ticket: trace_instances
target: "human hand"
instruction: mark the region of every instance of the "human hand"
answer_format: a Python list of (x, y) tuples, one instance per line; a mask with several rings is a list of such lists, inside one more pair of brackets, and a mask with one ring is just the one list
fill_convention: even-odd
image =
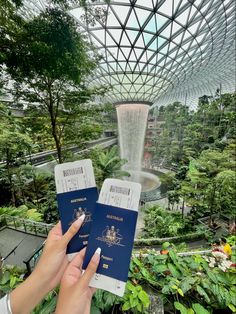
[(13, 314), (22, 314), (31, 313), (32, 309), (44, 298), (46, 294), (57, 286), (61, 279), (65, 269), (69, 262), (66, 253), (66, 248), (68, 243), (79, 230), (86, 215), (82, 215), (79, 219), (75, 221), (63, 236), (60, 222), (50, 231), (41, 257), (33, 273), (10, 294), (10, 301)]
[(40, 278), (44, 278), (44, 280), (47, 285), (48, 291), (50, 291), (56, 287), (59, 283), (66, 268), (69, 262), (66, 253), (66, 248), (69, 242), (75, 235), (79, 230), (83, 222), (85, 215), (83, 214), (71, 225), (67, 232), (63, 236), (62, 231), (61, 224), (60, 222), (50, 231), (44, 247), (43, 252), (37, 265), (34, 271)]
[(60, 290), (55, 314), (63, 314), (67, 313), (74, 314), (90, 314), (91, 300), (93, 295), (96, 290), (95, 288), (89, 287), (89, 283), (96, 271), (100, 260), (101, 249), (99, 247), (94, 254), (87, 268), (82, 275), (82, 267), (83, 261), (85, 254), (86, 249), (84, 247), (74, 258), (71, 262), (66, 269), (61, 281)]

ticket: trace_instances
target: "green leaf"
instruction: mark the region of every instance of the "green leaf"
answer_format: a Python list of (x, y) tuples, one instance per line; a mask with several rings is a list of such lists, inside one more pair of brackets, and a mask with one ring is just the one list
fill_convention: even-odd
[(207, 272), (208, 277), (215, 283), (218, 283), (218, 280), (216, 274), (212, 273), (214, 272), (209, 270)]
[(167, 270), (168, 269), (166, 265), (155, 265), (153, 268), (154, 271), (158, 273), (161, 273)]
[(143, 265), (140, 260), (136, 257), (134, 257), (136, 256), (132, 257), (133, 264), (134, 263), (140, 267), (144, 266)]
[(0, 284), (3, 285), (7, 283), (10, 279), (10, 272), (9, 271), (5, 271), (1, 279)]
[(174, 285), (172, 285), (171, 288), (177, 290), (178, 288), (178, 286)]
[(108, 292), (104, 292), (104, 310), (108, 310), (112, 307), (110, 306), (113, 306), (117, 297), (115, 297), (117, 296), (113, 294)]
[(142, 290), (142, 291), (139, 292), (138, 297), (142, 302), (145, 307), (147, 307), (149, 305), (150, 301), (148, 296), (146, 292)]
[(177, 256), (172, 249), (170, 252), (169, 250), (169, 255), (173, 262), (175, 263), (177, 260)]
[(179, 271), (178, 271), (174, 265), (170, 263), (168, 263), (168, 268), (174, 277), (179, 277), (180, 275)]
[(185, 293), (190, 290), (196, 281), (196, 279), (195, 278), (187, 277), (188, 278), (183, 278), (181, 282), (180, 286), (183, 292), (184, 293)]
[(169, 294), (170, 293), (170, 289), (169, 285), (164, 285), (164, 286), (161, 291), (163, 294)]
[(55, 296), (53, 296), (51, 300), (45, 303), (44, 302), (40, 308), (38, 313), (43, 314), (49, 314), (54, 313), (56, 307), (57, 297)]
[(194, 310), (196, 313), (197, 314), (210, 314), (210, 312), (204, 308), (201, 304), (197, 303), (193, 303), (195, 304), (192, 304), (192, 306)]
[(127, 289), (133, 292), (135, 291), (135, 286), (133, 285), (132, 284), (129, 280), (126, 284), (126, 289)]
[(141, 313), (143, 313), (141, 304), (139, 302), (137, 305), (137, 310)]
[(130, 298), (132, 297), (129, 298), (130, 306), (132, 308), (136, 307), (139, 302), (140, 301), (136, 298)]
[(165, 254), (159, 254), (161, 255), (156, 255), (155, 258), (155, 260), (166, 260), (167, 259), (167, 255)]
[(184, 297), (184, 293), (183, 293), (182, 289), (178, 288), (177, 290), (179, 294), (183, 297)]
[(168, 242), (164, 242), (162, 245), (162, 249), (165, 250), (170, 246), (170, 243)]
[(150, 275), (148, 271), (146, 269), (142, 267), (141, 270), (141, 274), (142, 274), (145, 279), (146, 277), (146, 279), (150, 277)]
[(176, 309), (180, 311), (181, 314), (188, 314), (188, 310), (184, 305), (179, 302), (174, 302), (174, 305)]
[(101, 314), (101, 311), (93, 304), (91, 305), (90, 314)]
[(233, 304), (229, 304), (228, 306), (233, 313), (236, 313), (236, 308)]
[(131, 307), (130, 303), (127, 301), (123, 304), (122, 309), (124, 311), (126, 311), (130, 309)]
[(15, 276), (11, 276), (10, 281), (10, 288), (13, 288), (15, 285), (17, 281), (17, 277)]
[(210, 304), (211, 302), (211, 301), (208, 295), (204, 289), (199, 285), (197, 285), (197, 291), (200, 295), (204, 297), (205, 301)]

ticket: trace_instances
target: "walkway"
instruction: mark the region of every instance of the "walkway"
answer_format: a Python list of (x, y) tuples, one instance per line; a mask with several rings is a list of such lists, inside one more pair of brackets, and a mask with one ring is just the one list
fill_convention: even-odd
[(23, 263), (24, 259), (28, 257), (31, 254), (45, 241), (45, 237), (28, 234), (20, 231), (11, 229), (6, 227), (6, 228), (0, 230), (0, 255), (3, 257), (7, 256), (14, 248), (16, 248), (14, 252), (4, 261), (5, 264), (10, 265), (15, 265), (25, 269), (25, 264)]

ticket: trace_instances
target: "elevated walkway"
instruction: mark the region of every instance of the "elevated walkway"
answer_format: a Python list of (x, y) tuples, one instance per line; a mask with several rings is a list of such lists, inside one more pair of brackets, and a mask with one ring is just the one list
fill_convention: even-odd
[(26, 266), (24, 262), (26, 257), (27, 257), (35, 251), (37, 247), (42, 246), (42, 245), (46, 238), (46, 236), (42, 236), (30, 234), (17, 230), (12, 229), (7, 227), (3, 227), (5, 228), (0, 229), (0, 254), (2, 258), (5, 258), (3, 264), (11, 265), (15, 265), (25, 269)]
[[(107, 137), (101, 138), (97, 140), (91, 141), (86, 143), (86, 148), (84, 149), (78, 148), (77, 146), (73, 146), (68, 148), (62, 148), (64, 152), (65, 151), (70, 151), (76, 154), (84, 152), (89, 150), (97, 146), (99, 146), (102, 148), (106, 148), (113, 145), (117, 143), (117, 137), (115, 136), (110, 136), (112, 137)], [(26, 156), (26, 160), (32, 164), (36, 166), (44, 165), (50, 162), (51, 159), (57, 157), (57, 152), (54, 148), (54, 150), (49, 150), (42, 152), (41, 152)], [(6, 164), (3, 160), (1, 163), (0, 161), (0, 166), (5, 166)], [(52, 163), (56, 163), (55, 159), (54, 161), (53, 159)]]
[(27, 267), (25, 261), (27, 261), (28, 257), (34, 255), (38, 248), (42, 246), (46, 238), (48, 233), (53, 226), (53, 225), (33, 221), (24, 219), (18, 217), (3, 215), (0, 218), (0, 255), (4, 263), (8, 265), (15, 265), (23, 268)]

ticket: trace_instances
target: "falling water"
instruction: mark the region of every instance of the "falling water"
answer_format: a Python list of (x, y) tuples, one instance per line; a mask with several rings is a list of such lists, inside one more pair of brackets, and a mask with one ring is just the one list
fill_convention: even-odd
[(120, 147), (121, 157), (129, 161), (124, 165), (123, 169), (131, 173), (131, 181), (139, 181), (139, 174), (141, 170), (142, 158), (143, 156), (144, 142), (149, 106), (147, 105), (133, 103), (135, 104), (123, 104), (116, 107), (118, 119), (119, 141)]

